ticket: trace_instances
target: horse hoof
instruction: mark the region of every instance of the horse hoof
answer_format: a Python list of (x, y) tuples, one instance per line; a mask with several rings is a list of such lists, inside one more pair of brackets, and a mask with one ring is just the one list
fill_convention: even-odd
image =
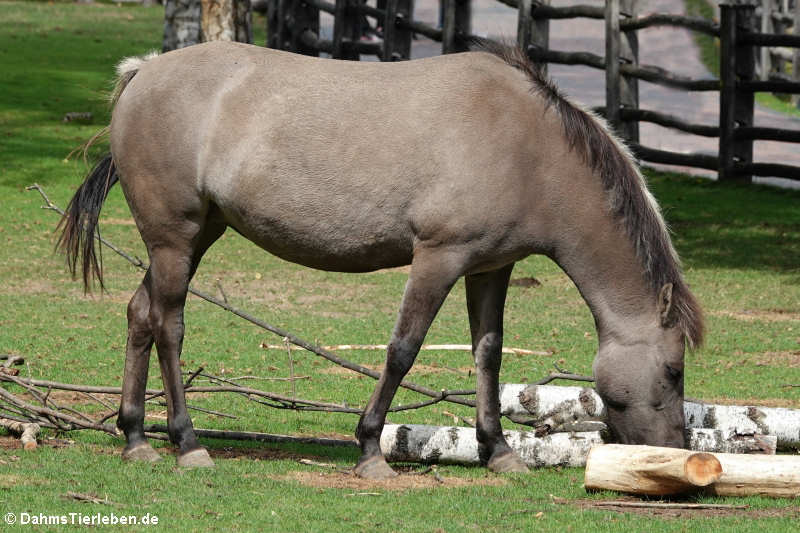
[(399, 475), (388, 465), (383, 456), (377, 456), (358, 463), (354, 469), (355, 474), (362, 478), (370, 480), (383, 480), (390, 479)]
[(177, 464), (179, 467), (190, 468), (214, 467), (215, 465), (205, 448), (198, 448), (178, 456), (177, 460)]
[(123, 461), (156, 463), (162, 459), (160, 455), (151, 447), (149, 443), (144, 442), (131, 447), (126, 447), (123, 451), (121, 456)]
[(509, 452), (495, 458), (490, 459), (487, 465), (490, 470), (496, 473), (524, 473), (529, 472), (527, 465), (522, 460), (516, 452)]

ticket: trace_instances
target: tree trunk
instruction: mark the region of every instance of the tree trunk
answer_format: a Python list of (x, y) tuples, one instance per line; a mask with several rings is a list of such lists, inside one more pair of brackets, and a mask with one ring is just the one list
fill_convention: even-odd
[(162, 51), (165, 52), (208, 41), (222, 40), (252, 43), (252, 15), (250, 0), (165, 0), (165, 21)]
[[(387, 424), (383, 430), (380, 441), (382, 451), (389, 461), (402, 461), (427, 463), (480, 464), (481, 460), (478, 453), (478, 445), (475, 428), (457, 427), (444, 427), (421, 425), (403, 425)], [(519, 453), (525, 463), (532, 467), (553, 466), (583, 466), (590, 449), (602, 443), (602, 438), (598, 432), (575, 433), (559, 433), (540, 438), (535, 437), (530, 432), (505, 431), (504, 434), (510, 446)]]
[(713, 454), (670, 448), (609, 444), (595, 447), (591, 450), (587, 459), (584, 485), (587, 490), (612, 490), (629, 493), (653, 495), (669, 495), (695, 491), (720, 479), (723, 471), (720, 461)]
[(220, 40), (252, 43), (252, 16), (250, 0), (201, 0), (202, 8), (202, 38), (203, 42)]
[(201, 0), (165, 0), (165, 16), (164, 35), (162, 51), (166, 52), (186, 47), (201, 42)]
[(695, 451), (742, 454), (758, 454), (775, 455), (777, 446), (777, 439), (776, 435), (743, 434), (715, 429), (699, 428), (690, 428), (686, 430), (687, 448)]

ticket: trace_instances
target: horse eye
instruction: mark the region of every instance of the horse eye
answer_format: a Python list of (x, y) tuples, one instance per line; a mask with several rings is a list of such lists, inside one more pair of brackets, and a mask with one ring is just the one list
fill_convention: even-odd
[(683, 371), (682, 369), (671, 366), (668, 364), (664, 366), (666, 366), (667, 372), (669, 376), (672, 380), (677, 381), (682, 377)]

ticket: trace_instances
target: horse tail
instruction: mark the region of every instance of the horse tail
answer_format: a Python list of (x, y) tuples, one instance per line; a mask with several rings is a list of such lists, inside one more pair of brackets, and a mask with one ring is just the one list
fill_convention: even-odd
[[(100, 212), (109, 191), (119, 180), (113, 155), (108, 153), (94, 166), (69, 202), (65, 215), (58, 224), (56, 231), (61, 230), (55, 247), (65, 254), (68, 267), (74, 279), (78, 271), (78, 263), (80, 262), (85, 291), (91, 290), (92, 278), (97, 279), (103, 291), (102, 254), (97, 246), (99, 238), (98, 221)], [(151, 53), (145, 56), (126, 58), (116, 66), (117, 77), (110, 98), (111, 106), (114, 107), (122, 93), (144, 63), (158, 54)], [(107, 126), (88, 141), (84, 148), (84, 154), (95, 141), (109, 131)]]

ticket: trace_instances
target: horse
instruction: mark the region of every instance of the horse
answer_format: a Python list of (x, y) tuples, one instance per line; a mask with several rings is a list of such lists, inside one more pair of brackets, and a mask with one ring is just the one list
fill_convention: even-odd
[(127, 59), (118, 65), (110, 133), (110, 152), (92, 169), (71, 200), (59, 240), (74, 277), (81, 264), (85, 289), (104, 278), (94, 244), (99, 213), (110, 187), (119, 182), (151, 261), (127, 308), (128, 330), (121, 403), (117, 424), (125, 435), (124, 460), (157, 461), (160, 455), (148, 444), (143, 431), (145, 386), (151, 348), (155, 342), (167, 399), (169, 440), (178, 447), (178, 466), (213, 466), (206, 449), (199, 445), (186, 406), (179, 362), (184, 332), (183, 314), (188, 285), (207, 249), (230, 227), (269, 253), (310, 268), (351, 273), (411, 265), (381, 376), (355, 429), (361, 454), (353, 471), (364, 478), (381, 479), (396, 475), (381, 453), (379, 440), (393, 396), (416, 357), (431, 322), (457, 279), (464, 278), (476, 376), (476, 425), (481, 461), (493, 472), (527, 472), (527, 467), (503, 437), (498, 395), (505, 297), (514, 263), (532, 254), (543, 254), (557, 263), (573, 281), (594, 315), (599, 343), (593, 366), (597, 390), (607, 406), (609, 427), (618, 442), (684, 447), (683, 374), (685, 349), (702, 343), (703, 315), (687, 284), (660, 210), (633, 158), (601, 118), (571, 102), (524, 52), (509, 46), (485, 43), (480, 50), (398, 63), (363, 63), (321, 59), (236, 43), (211, 42), (163, 54)]

